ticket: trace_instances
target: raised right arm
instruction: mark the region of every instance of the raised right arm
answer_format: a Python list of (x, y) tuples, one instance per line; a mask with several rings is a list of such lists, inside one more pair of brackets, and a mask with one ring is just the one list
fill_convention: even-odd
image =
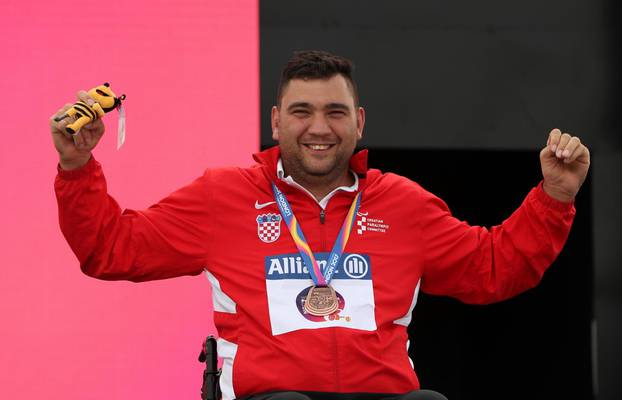
[(100, 164), (92, 157), (85, 166), (76, 170), (66, 171), (59, 167), (55, 183), (55, 189), (58, 202), (60, 227), (69, 244), (76, 255), (85, 274), (101, 279), (141, 281), (170, 278), (177, 276), (199, 274), (205, 266), (205, 258), (210, 235), (207, 185), (208, 173), (145, 210), (140, 211), (126, 210), (122, 212), (116, 201), (107, 194), (107, 186)]
[[(210, 233), (209, 224), (209, 172), (144, 211), (126, 210), (122, 212), (116, 201), (108, 195), (106, 182), (101, 166), (92, 156), (91, 152), (103, 134), (103, 123), (99, 120), (86, 126), (74, 138), (63, 133), (64, 121), (56, 122), (53, 115), (50, 121), (52, 135), (55, 146), (59, 153), (58, 174), (55, 181), (55, 188), (59, 210), (59, 220), (62, 232), (80, 262), (81, 268), (87, 275), (102, 279), (141, 281), (200, 274), (204, 267)], [(66, 110), (66, 106), (54, 116)]]

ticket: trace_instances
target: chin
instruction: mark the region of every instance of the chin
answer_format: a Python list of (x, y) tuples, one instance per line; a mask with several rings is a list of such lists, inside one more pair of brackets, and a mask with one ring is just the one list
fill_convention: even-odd
[(314, 176), (322, 176), (329, 175), (335, 168), (335, 162), (319, 163), (314, 163), (304, 162), (303, 167), (304, 171), (309, 175)]
[(317, 168), (313, 169), (305, 168), (305, 173), (309, 176), (318, 177), (322, 177), (330, 175), (333, 170), (331, 169), (319, 169)]

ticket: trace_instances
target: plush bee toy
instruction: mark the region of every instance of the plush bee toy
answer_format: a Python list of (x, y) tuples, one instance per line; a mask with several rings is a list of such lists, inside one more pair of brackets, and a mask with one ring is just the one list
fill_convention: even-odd
[(92, 106), (82, 101), (77, 102), (65, 113), (55, 118), (57, 122), (69, 117), (76, 119), (71, 123), (64, 128), (68, 134), (74, 135), (85, 125), (103, 116), (107, 113), (121, 106), (121, 102), (127, 97), (124, 94), (118, 97), (114, 93), (110, 88), (109, 82), (96, 87), (88, 91), (88, 95), (96, 102)]

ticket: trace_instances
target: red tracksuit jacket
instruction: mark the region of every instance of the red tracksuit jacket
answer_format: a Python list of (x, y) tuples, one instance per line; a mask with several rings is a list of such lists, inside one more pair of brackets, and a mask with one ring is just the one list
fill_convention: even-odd
[(94, 159), (77, 171), (59, 171), (55, 182), (61, 228), (86, 274), (100, 279), (142, 281), (198, 274), (205, 271), (213, 290), (214, 320), (219, 334), (218, 351), (223, 360), (222, 388), (225, 400), (247, 394), (278, 390), (402, 393), (420, 388), (407, 353), (407, 328), (420, 289), (429, 294), (452, 296), (465, 302), (481, 304), (506, 299), (536, 285), (545, 271), (562, 249), (575, 215), (574, 205), (555, 201), (543, 192), (541, 184), (529, 193), (520, 207), (503, 223), (490, 229), (469, 225), (452, 217), (444, 202), (404, 177), (367, 168), (367, 151), (353, 155), (349, 165), (359, 178), (359, 189), (363, 192), (360, 208), (345, 251), (331, 283), (339, 295), (339, 310), (329, 317), (314, 317), (305, 313), (301, 303), (312, 282), (275, 203), (271, 185), (273, 181), (284, 192), (320, 265), (324, 265), (356, 192), (338, 191), (329, 201), (322, 216), (320, 204), (305, 192), (278, 179), (275, 172), (280, 150), (276, 147), (254, 155), (257, 164), (251, 167), (209, 169), (198, 179), (144, 211), (122, 210), (108, 194), (101, 167)]

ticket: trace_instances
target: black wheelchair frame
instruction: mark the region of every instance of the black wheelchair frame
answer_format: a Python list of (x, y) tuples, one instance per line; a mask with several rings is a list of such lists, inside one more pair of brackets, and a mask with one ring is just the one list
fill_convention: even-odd
[(201, 389), (201, 400), (220, 400), (222, 396), (219, 384), (219, 380), (221, 373), (221, 369), (218, 368), (217, 351), (217, 342), (214, 336), (210, 334), (203, 343), (201, 352), (197, 360), (202, 363), (205, 362), (206, 367), (203, 373), (203, 381)]

